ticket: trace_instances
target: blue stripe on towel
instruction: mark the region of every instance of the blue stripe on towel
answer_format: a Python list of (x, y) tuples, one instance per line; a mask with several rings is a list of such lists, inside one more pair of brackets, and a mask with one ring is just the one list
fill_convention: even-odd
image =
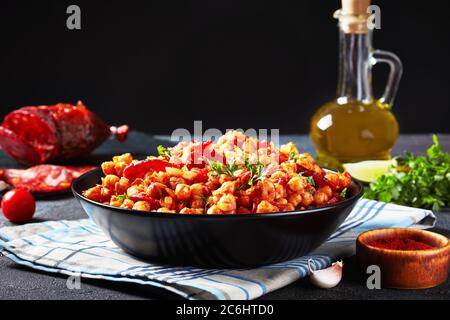
[(245, 300), (249, 300), (250, 296), (248, 291), (244, 288), (243, 287), (236, 284), (223, 281), (220, 281), (216, 279), (212, 279), (209, 277), (204, 277), (203, 279), (225, 285), (233, 287), (240, 289), (244, 292), (246, 298), (245, 299)]
[(245, 277), (241, 276), (233, 275), (226, 273), (221, 273), (221, 276), (224, 276), (238, 279), (244, 281), (251, 282), (256, 284), (261, 288), (262, 292), (262, 294), (265, 294), (267, 291), (267, 289), (265, 285), (260, 281), (255, 280)]

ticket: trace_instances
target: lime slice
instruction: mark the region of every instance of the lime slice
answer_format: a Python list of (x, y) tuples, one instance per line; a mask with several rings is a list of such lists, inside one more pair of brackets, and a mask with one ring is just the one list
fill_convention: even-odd
[(366, 182), (371, 182), (375, 180), (379, 177), (386, 173), (387, 173), (389, 167), (396, 164), (396, 162), (393, 158), (393, 160), (373, 160), (365, 161), (354, 163), (349, 163), (343, 164), (344, 169), (350, 173), (353, 177), (361, 181)]

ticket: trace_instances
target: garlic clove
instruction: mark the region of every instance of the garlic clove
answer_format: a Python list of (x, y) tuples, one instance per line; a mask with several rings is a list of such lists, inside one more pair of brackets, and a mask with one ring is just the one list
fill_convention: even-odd
[[(343, 262), (339, 261), (334, 263), (329, 267), (325, 269), (319, 270), (315, 270), (314, 260), (310, 259), (308, 261), (308, 270), (309, 268), (311, 282), (317, 287), (322, 288), (328, 289), (337, 286), (340, 282), (342, 278)], [(314, 268), (311, 266), (314, 265)]]

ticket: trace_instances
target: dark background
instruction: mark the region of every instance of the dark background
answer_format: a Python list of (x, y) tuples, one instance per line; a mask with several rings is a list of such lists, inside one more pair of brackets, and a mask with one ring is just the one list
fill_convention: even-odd
[[(333, 13), (340, 5), (338, 0), (277, 1), (211, 0), (173, 1), (2, 1), (0, 5), (0, 70), (3, 83), (0, 90), (0, 117), (20, 106), (66, 102), (75, 103), (79, 99), (113, 124), (129, 123), (133, 128), (155, 133), (169, 133), (177, 127), (191, 128), (194, 120), (204, 120), (204, 127), (231, 128), (281, 128), (281, 133), (307, 133), (310, 116), (321, 104), (333, 98), (337, 80), (338, 35)], [(396, 52), (403, 61), (405, 70), (394, 109), (403, 133), (448, 132), (450, 76), (449, 21), (444, 0), (425, 5), (418, 1), (380, 1), (373, 1), (380, 6), (382, 29), (376, 31), (374, 47)], [(71, 31), (66, 28), (66, 7), (71, 4), (80, 5), (82, 13), (82, 31)], [(377, 66), (374, 75), (375, 93), (380, 95), (384, 86), (387, 70), (385, 66)]]

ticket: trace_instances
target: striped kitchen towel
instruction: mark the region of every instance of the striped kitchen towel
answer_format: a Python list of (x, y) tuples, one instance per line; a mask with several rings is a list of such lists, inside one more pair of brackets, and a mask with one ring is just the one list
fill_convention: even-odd
[(68, 275), (77, 275), (88, 278), (141, 284), (162, 288), (189, 299), (254, 299), (291, 283), (308, 275), (307, 263), (308, 259), (313, 259), (317, 268), (325, 268), (333, 261), (353, 254), (355, 237), (362, 231), (380, 227), (407, 227), (426, 228), (434, 226), (435, 217), (431, 211), (406, 207), (363, 199), (359, 201), (350, 215), (326, 243), (309, 255), (289, 261), (262, 267), (247, 269), (206, 269), (147, 263), (126, 254), (104, 235), (90, 219), (67, 221), (55, 221), (0, 228), (0, 244), (4, 255), (19, 264), (40, 270)]

